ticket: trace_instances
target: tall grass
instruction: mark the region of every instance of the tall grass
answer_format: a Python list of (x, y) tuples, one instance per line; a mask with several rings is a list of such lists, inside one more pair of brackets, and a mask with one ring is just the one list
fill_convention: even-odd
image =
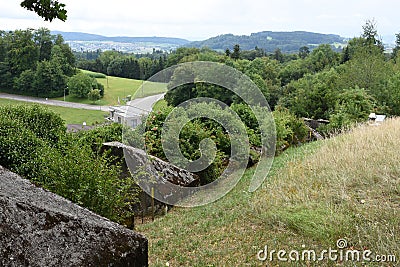
[[(152, 266), (164, 266), (167, 262), (172, 266), (265, 266), (266, 262), (260, 262), (255, 255), (266, 245), (272, 249), (300, 250), (305, 248), (319, 251), (331, 247), (336, 249), (336, 241), (340, 238), (347, 239), (349, 247), (356, 249), (368, 249), (378, 254), (393, 254), (397, 256), (397, 262), (386, 266), (394, 266), (398, 263), (400, 255), (400, 155), (398, 151), (400, 144), (400, 120), (389, 120), (380, 126), (361, 126), (343, 135), (324, 141), (305, 145), (299, 148), (290, 149), (276, 158), (268, 178), (261, 189), (252, 194), (247, 192), (249, 180), (254, 170), (250, 169), (236, 188), (221, 200), (203, 207), (188, 209), (175, 208), (166, 216), (146, 225), (140, 226), (138, 230), (146, 234), (150, 243), (150, 262)], [(356, 266), (354, 262), (326, 262), (272, 262), (270, 266), (334, 266), (339, 263), (345, 266)], [(369, 263), (369, 266), (382, 266), (379, 264)]]

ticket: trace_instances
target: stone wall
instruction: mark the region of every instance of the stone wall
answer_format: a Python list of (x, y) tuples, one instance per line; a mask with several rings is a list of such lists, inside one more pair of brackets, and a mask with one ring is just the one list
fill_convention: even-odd
[[(200, 185), (200, 179), (198, 175), (190, 172), (158, 158), (147, 154), (146, 151), (129, 146), (126, 145), (119, 142), (112, 142), (108, 143), (103, 143), (104, 147), (112, 147), (112, 153), (119, 156), (123, 155), (130, 170), (135, 170), (138, 172), (146, 172), (142, 179), (155, 179), (158, 184), (157, 191), (164, 195), (166, 200), (180, 192), (171, 191), (170, 186), (163, 186), (169, 183), (184, 187), (195, 187)], [(148, 205), (151, 201), (151, 197), (144, 193), (141, 197), (141, 208), (146, 214)], [(163, 206), (162, 202), (156, 200), (156, 206)], [(143, 191), (150, 192), (150, 187)], [(176, 188), (171, 190), (177, 190)]]
[[(113, 147), (119, 150), (119, 154), (123, 154), (123, 148), (127, 154), (124, 156), (129, 155), (129, 160), (133, 161), (132, 163), (139, 167), (146, 165), (146, 162), (151, 162), (151, 166), (148, 166), (147, 171), (152, 172), (152, 174), (160, 179), (164, 180), (176, 185), (193, 187), (191, 186), (200, 186), (200, 181), (199, 176), (195, 174), (180, 168), (174, 165), (164, 161), (156, 157), (149, 155), (143, 150), (128, 146), (124, 144), (117, 142), (110, 142), (103, 145), (109, 147)], [(135, 166), (129, 166), (134, 168)]]
[(0, 266), (148, 266), (148, 241), (143, 235), (139, 234), (110, 221), (59, 196), (37, 187), (26, 180), (0, 166)]

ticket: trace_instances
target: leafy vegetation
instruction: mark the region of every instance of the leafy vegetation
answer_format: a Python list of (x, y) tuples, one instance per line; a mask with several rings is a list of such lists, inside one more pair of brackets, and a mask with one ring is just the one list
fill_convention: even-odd
[(64, 95), (67, 84), (68, 77), (75, 75), (75, 58), (69, 46), (65, 44), (61, 35), (55, 36), (51, 35), (48, 29), (42, 28), (38, 30), (17, 30), (13, 32), (8, 32), (0, 31), (0, 90), (12, 93), (43, 97), (55, 97)]
[(34, 0), (23, 0), (25, 1), (21, 2), (21, 7), (23, 7), (27, 9), (36, 13), (46, 21), (51, 21), (54, 19), (59, 19), (64, 22), (67, 18), (67, 10), (63, 7), (65, 7), (65, 4), (61, 3), (58, 1)]
[(130, 54), (124, 54), (115, 50), (111, 51), (106, 51), (101, 53), (94, 59), (87, 59), (81, 58), (77, 63), (78, 68), (100, 73), (111, 76), (115, 76), (132, 79), (146, 80), (158, 72), (165, 68), (165, 55), (161, 55), (151, 58), (147, 56), (139, 58)]
[(30, 106), (24, 105), (17, 105), (0, 107), (0, 161), (1, 165), (41, 186), (97, 213), (110, 219), (121, 223), (132, 215), (131, 204), (136, 201), (133, 180), (130, 176), (120, 179), (121, 171), (118, 166), (121, 162), (113, 157), (108, 150), (100, 151), (98, 145), (108, 141), (114, 141), (117, 135), (121, 136), (121, 127), (112, 126), (86, 132), (82, 136), (73, 134), (66, 134), (64, 122), (57, 114), (37, 105)]

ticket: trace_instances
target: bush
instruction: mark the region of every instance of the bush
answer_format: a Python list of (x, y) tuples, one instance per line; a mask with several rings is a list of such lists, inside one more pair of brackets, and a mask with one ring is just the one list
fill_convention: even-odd
[(71, 94), (79, 98), (86, 98), (88, 94), (93, 88), (93, 84), (95, 81), (94, 79), (83, 73), (79, 73), (69, 78), (68, 82), (68, 86), (69, 94)]
[(14, 106), (4, 106), (0, 107), (0, 118), (3, 120), (10, 119), (16, 124), (20, 123), (21, 131), (25, 130), (23, 129), (30, 130), (37, 137), (52, 144), (56, 144), (61, 136), (65, 133), (66, 129), (64, 122), (59, 115), (39, 105), (25, 106), (27, 105), (16, 105)]
[(355, 124), (360, 122), (367, 121), (369, 114), (373, 112), (374, 106), (374, 99), (363, 89), (357, 87), (343, 90), (342, 93), (337, 96), (336, 102), (335, 109), (329, 119), (330, 123), (324, 127), (320, 127), (319, 130), (325, 134), (329, 134), (330, 132), (334, 132), (351, 127)]
[(104, 79), (108, 77), (104, 74), (95, 72), (85, 71), (84, 73), (89, 76), (93, 78), (97, 78)]
[(276, 128), (276, 150), (278, 153), (284, 150), (293, 145), (297, 145), (301, 143), (305, 142), (309, 132), (309, 130), (303, 121), (299, 119), (292, 113), (288, 110), (283, 108), (279, 108), (273, 112)]
[(101, 97), (100, 92), (98, 89), (92, 89), (88, 94), (88, 96), (87, 94), (89, 100), (93, 102), (93, 103), (99, 100), (100, 100)]
[[(40, 106), (6, 106), (0, 108), (0, 165), (1, 165), (45, 188), (114, 221), (122, 222), (131, 216), (131, 202), (136, 201), (136, 194), (133, 190), (134, 182), (130, 176), (120, 180), (120, 167), (117, 161), (112, 161), (109, 152), (99, 153), (93, 149), (98, 147), (97, 141), (113, 138), (114, 134), (108, 135), (105, 129), (97, 138), (95, 133), (83, 135), (67, 134), (62, 121), (56, 114)], [(111, 127), (110, 133), (119, 127)]]

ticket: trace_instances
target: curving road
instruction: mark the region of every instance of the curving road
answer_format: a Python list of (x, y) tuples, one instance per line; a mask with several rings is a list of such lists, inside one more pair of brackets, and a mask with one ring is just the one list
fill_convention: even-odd
[[(42, 98), (28, 96), (24, 96), (4, 93), (0, 93), (0, 98), (27, 102), (43, 104), (48, 105), (58, 106), (72, 108), (92, 110), (109, 111), (109, 106), (98, 106), (94, 105), (77, 103), (60, 101), (61, 100), (54, 100)], [(135, 99), (131, 101), (127, 104), (147, 111), (151, 111), (152, 107), (158, 100), (163, 98), (164, 94), (157, 94), (159, 95), (150, 96), (142, 98)]]

